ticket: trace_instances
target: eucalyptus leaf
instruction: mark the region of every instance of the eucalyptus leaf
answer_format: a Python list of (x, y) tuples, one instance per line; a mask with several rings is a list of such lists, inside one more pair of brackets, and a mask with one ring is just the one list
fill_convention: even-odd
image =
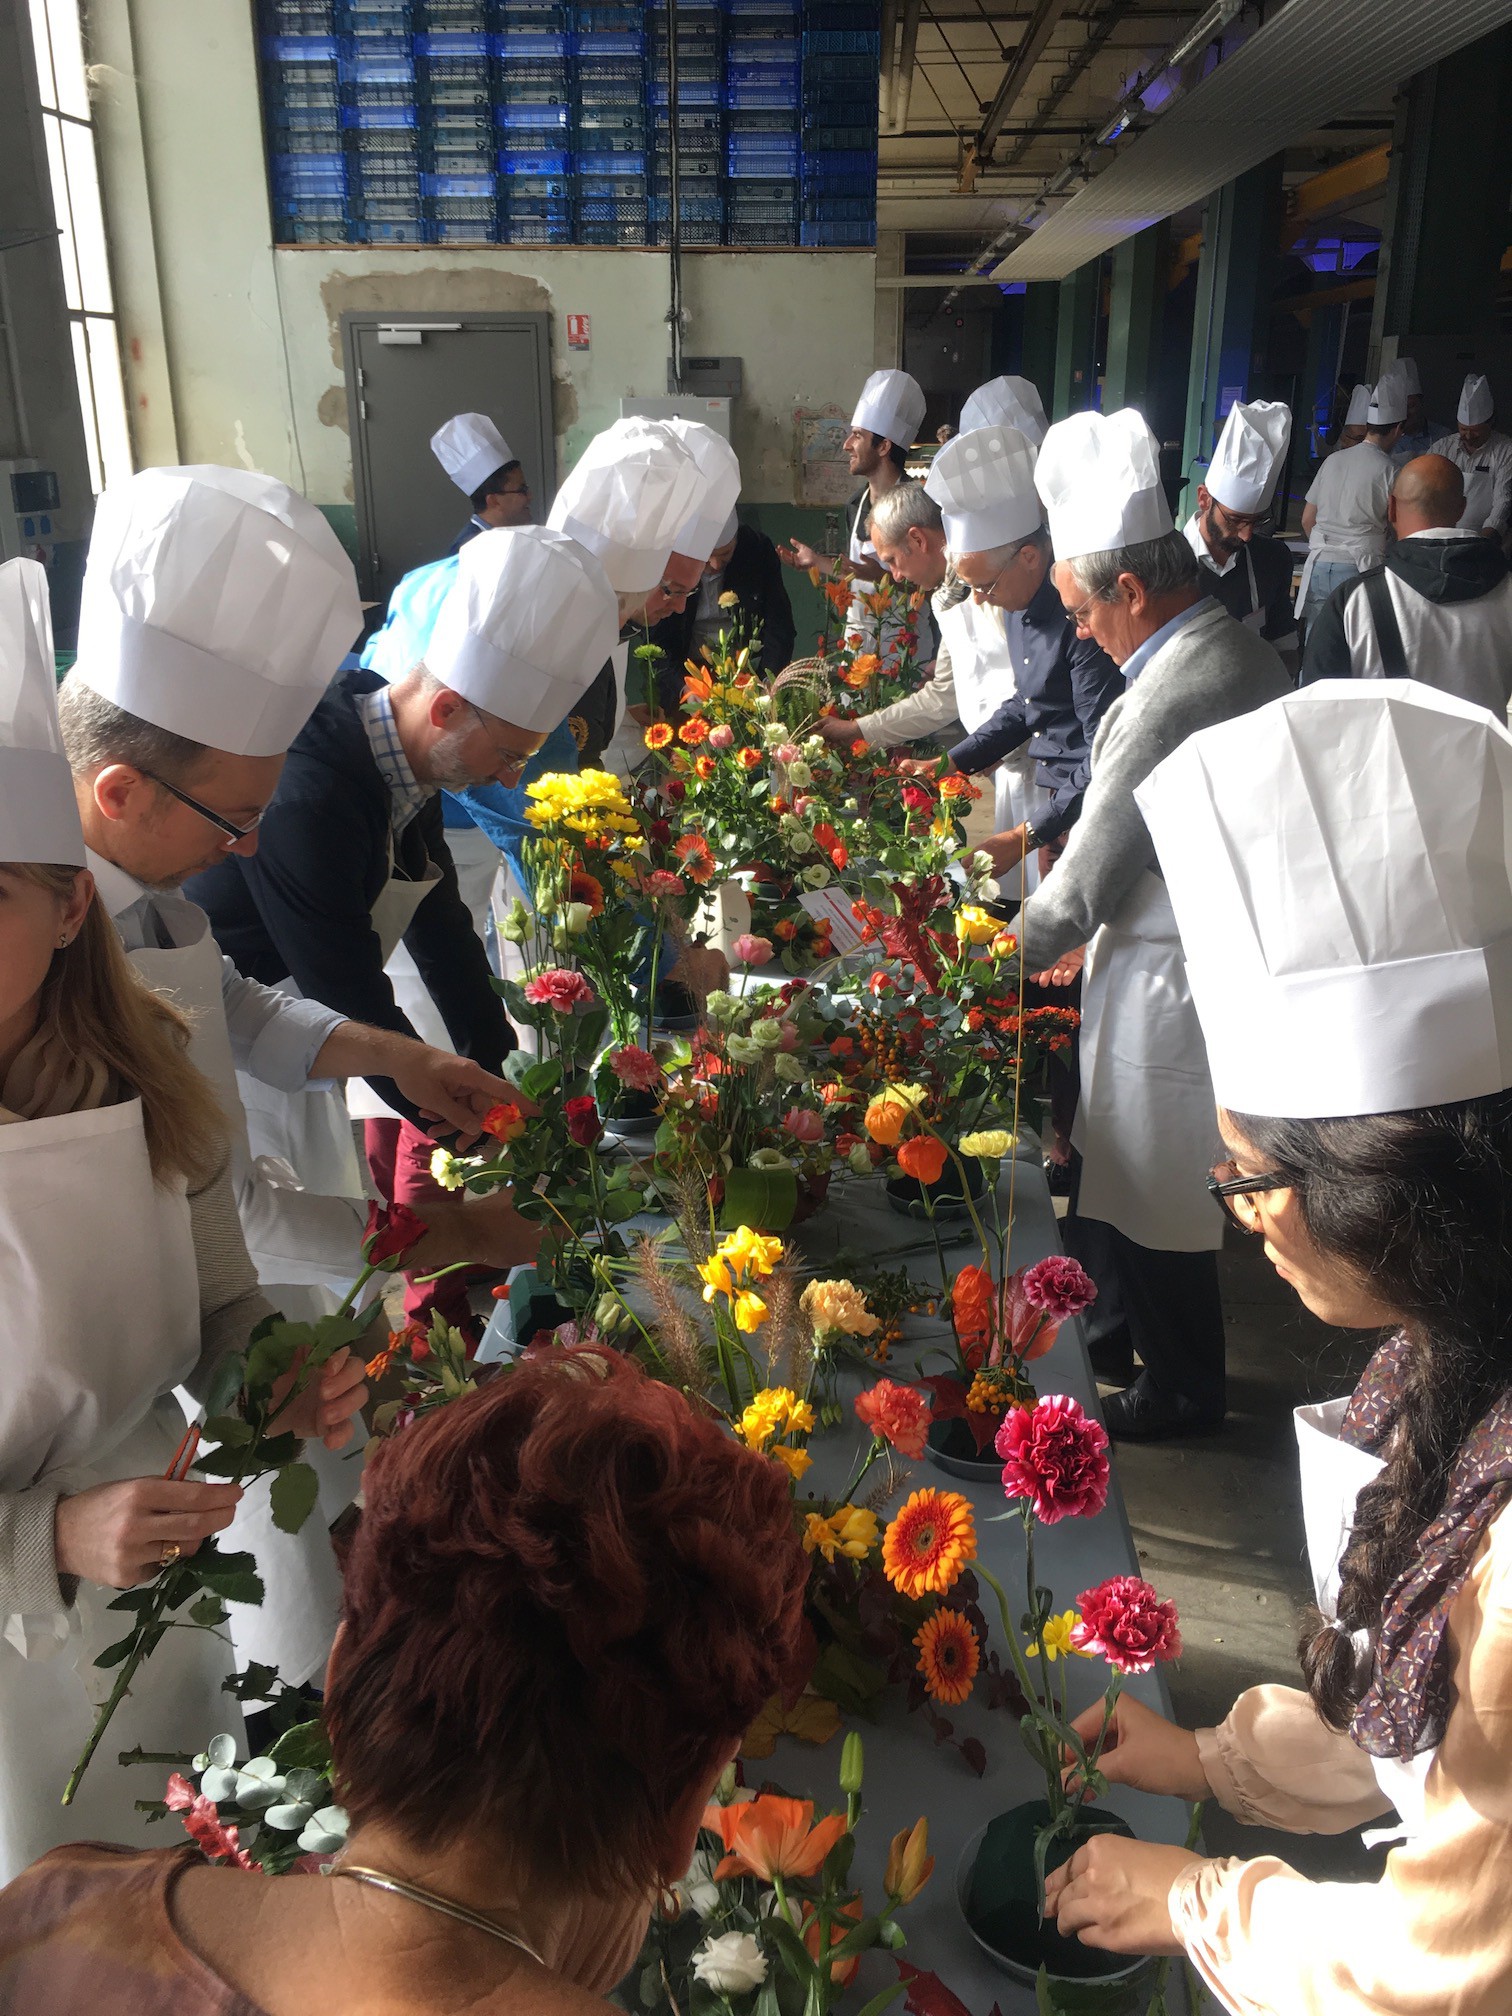
[(313, 1809), (309, 1803), (303, 1801), (271, 1805), (262, 1815), (263, 1824), (284, 1832), (294, 1832), (302, 1829), (313, 1813)]
[(235, 1739), (230, 1735), (222, 1733), (212, 1738), (206, 1749), (206, 1754), (210, 1763), (219, 1768), (226, 1768), (234, 1764), (236, 1753)]

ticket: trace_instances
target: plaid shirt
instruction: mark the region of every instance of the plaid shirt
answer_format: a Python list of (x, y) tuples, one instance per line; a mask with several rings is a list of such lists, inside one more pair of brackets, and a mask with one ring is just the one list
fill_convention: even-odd
[(392, 833), (397, 835), (417, 813), (431, 792), (417, 781), (401, 744), (394, 720), (390, 691), (387, 685), (382, 685), (371, 692), (354, 696), (379, 773), (390, 794), (390, 824)]

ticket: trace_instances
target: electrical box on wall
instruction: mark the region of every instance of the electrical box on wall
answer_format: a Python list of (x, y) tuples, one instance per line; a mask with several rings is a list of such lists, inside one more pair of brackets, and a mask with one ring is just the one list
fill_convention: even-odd
[(712, 397), (739, 397), (743, 390), (743, 363), (740, 357), (685, 356), (682, 361), (682, 384), (679, 389), (675, 379), (673, 361), (668, 359), (667, 387), (669, 394), (692, 393)]
[(60, 492), (56, 472), (41, 468), (33, 458), (0, 459), (0, 562), (23, 557), (50, 564), (56, 533), (56, 515), (60, 507)]
[(623, 397), (620, 403), (621, 417), (641, 417), (658, 420), (675, 418), (702, 422), (729, 441), (731, 434), (731, 400), (727, 397), (683, 396), (637, 398)]

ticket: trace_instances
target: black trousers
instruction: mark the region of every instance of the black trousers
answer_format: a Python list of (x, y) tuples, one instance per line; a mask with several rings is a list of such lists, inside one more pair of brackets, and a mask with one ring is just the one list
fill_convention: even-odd
[(1062, 1226), (1063, 1246), (1086, 1270), (1098, 1288), (1098, 1300), (1083, 1318), (1090, 1342), (1104, 1343), (1112, 1353), (1130, 1347), (1142, 1361), (1147, 1381), (1164, 1398), (1184, 1397), (1205, 1413), (1221, 1415), (1225, 1406), (1225, 1336), (1216, 1253), (1144, 1248), (1107, 1222), (1080, 1216), (1077, 1207), (1082, 1159), (1076, 1155), (1070, 1208)]

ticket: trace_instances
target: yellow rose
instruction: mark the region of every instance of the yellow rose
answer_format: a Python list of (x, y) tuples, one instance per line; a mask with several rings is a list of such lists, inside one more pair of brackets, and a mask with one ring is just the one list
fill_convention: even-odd
[(978, 906), (964, 905), (956, 913), (955, 921), (958, 943), (962, 948), (986, 943), (999, 933), (1000, 922)]

